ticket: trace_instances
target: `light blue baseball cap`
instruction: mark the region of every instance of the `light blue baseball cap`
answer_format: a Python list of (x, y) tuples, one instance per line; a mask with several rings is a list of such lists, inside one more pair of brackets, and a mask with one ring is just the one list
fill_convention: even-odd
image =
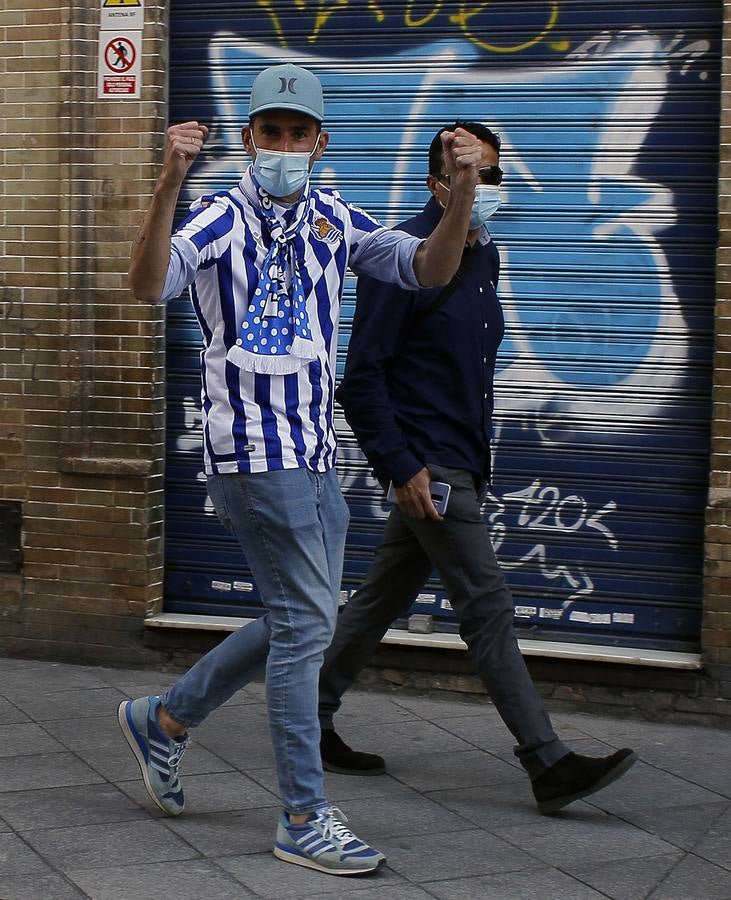
[(322, 87), (318, 78), (307, 69), (288, 63), (267, 68), (258, 74), (252, 86), (249, 111), (249, 117), (266, 110), (283, 109), (292, 110), (306, 114), (322, 122), (324, 115), (324, 109)]

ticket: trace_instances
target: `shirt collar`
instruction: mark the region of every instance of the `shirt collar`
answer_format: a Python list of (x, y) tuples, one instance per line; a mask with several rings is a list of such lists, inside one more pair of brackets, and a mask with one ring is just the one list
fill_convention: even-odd
[(435, 228), (441, 219), (444, 211), (442, 207), (432, 195), (424, 207), (423, 212), (429, 225), (431, 226), (431, 231)]
[(251, 164), (244, 173), (239, 183), (240, 190), (246, 197), (257, 209), (260, 208), (259, 200), (256, 187), (251, 174)]
[[(250, 165), (245, 172), (239, 182), (239, 187), (241, 191), (247, 199), (257, 210), (261, 209), (257, 186), (252, 176), (252, 166)], [(276, 216), (287, 223), (292, 219), (295, 211), (304, 198), (304, 194), (297, 202), (289, 206), (281, 205), (272, 197), (272, 203)], [(306, 194), (307, 190), (303, 192)]]

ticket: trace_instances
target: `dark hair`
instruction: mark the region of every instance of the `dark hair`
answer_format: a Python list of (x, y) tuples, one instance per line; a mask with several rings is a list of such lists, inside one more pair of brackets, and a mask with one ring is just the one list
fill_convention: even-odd
[[(256, 118), (264, 113), (275, 110), (261, 110), (249, 116), (248, 121), (249, 128), (254, 128), (254, 123)], [(307, 113), (302, 113), (314, 122), (317, 128), (318, 135), (322, 132), (323, 123)], [(282, 111), (288, 111), (287, 109)]]
[(454, 131), (458, 126), (491, 146), (499, 153), (501, 144), (500, 137), (480, 122), (457, 120), (455, 122), (440, 129), (431, 142), (429, 149), (429, 174), (435, 176), (442, 174), (443, 152), (441, 134), (446, 131)]

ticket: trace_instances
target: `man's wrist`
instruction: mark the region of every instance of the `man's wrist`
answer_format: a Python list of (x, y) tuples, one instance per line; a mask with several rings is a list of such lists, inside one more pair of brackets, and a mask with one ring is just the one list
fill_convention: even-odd
[(183, 182), (177, 174), (169, 172), (164, 169), (158, 178), (154, 191), (155, 196), (160, 199), (171, 198), (176, 199)]
[(409, 453), (409, 459), (402, 458), (396, 466), (392, 463), (389, 469), (389, 480), (392, 481), (395, 487), (402, 487), (414, 478), (426, 465), (419, 461)]

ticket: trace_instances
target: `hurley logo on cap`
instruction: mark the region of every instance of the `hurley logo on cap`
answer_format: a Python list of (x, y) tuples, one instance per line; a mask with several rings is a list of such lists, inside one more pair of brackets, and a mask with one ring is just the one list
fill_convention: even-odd
[(288, 92), (294, 94), (296, 93), (294, 86), (297, 80), (296, 76), (288, 79), (280, 76), (281, 87), (279, 93)]

